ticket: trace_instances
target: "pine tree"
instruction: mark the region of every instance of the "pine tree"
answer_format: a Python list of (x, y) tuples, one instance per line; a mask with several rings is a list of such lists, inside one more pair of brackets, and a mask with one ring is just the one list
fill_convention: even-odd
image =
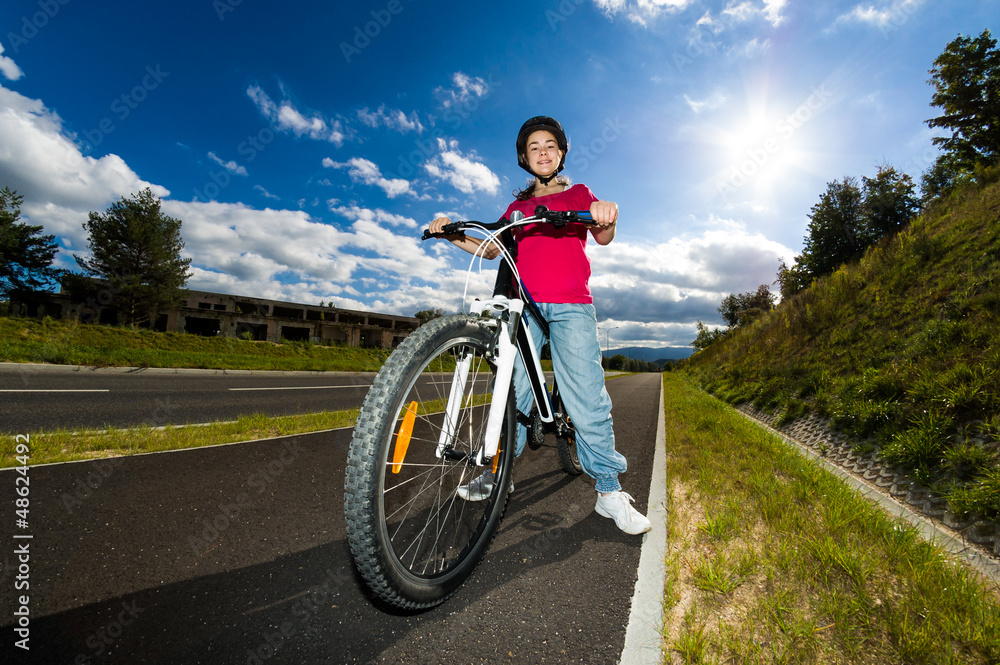
[(104, 214), (92, 212), (83, 226), (88, 233), (92, 258), (74, 257), (87, 275), (107, 280), (114, 298), (113, 304), (127, 323), (140, 324), (148, 322), (158, 311), (177, 306), (182, 298), (191, 260), (180, 257), (184, 244), (180, 234), (182, 221), (162, 214), (160, 200), (147, 188), (137, 195), (121, 199), (110, 206)]
[(53, 235), (40, 235), (43, 227), (19, 222), (22, 196), (5, 186), (0, 192), (0, 296), (8, 296), (13, 293), (50, 288), (58, 283), (63, 271), (51, 266), (58, 248)]

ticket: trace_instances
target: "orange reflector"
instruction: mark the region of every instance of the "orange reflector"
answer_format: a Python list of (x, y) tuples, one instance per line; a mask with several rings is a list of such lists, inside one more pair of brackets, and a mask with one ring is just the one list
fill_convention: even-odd
[(501, 448), (498, 448), (497, 453), (494, 455), (492, 465), (492, 471), (495, 476), (498, 466), (498, 464), (502, 450)]
[(407, 451), (411, 438), (415, 420), (417, 407), (417, 401), (412, 401), (408, 406), (397, 436), (395, 445), (391, 470), (393, 474), (398, 474)]

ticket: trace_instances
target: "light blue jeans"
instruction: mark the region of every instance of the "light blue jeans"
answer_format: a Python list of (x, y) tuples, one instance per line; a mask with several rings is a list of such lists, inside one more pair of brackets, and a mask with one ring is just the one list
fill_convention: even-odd
[[(578, 459), (585, 473), (595, 479), (597, 492), (613, 492), (621, 489), (617, 476), (627, 470), (627, 460), (616, 451), (611, 412), (612, 403), (604, 384), (604, 373), (601, 362), (601, 351), (597, 333), (596, 310), (591, 304), (536, 303), (550, 328), (550, 344), (554, 371), (564, 405), (575, 428)], [(529, 415), (533, 400), (530, 384), (520, 359), (515, 365), (514, 382), (518, 411)], [(526, 310), (525, 314), (536, 348), (540, 352), (545, 340), (540, 328)], [(517, 426), (516, 455), (522, 454), (527, 438), (527, 429), (520, 421)]]

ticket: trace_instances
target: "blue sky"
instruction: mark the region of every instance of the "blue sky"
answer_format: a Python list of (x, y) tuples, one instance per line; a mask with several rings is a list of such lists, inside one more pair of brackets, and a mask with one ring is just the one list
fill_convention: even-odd
[[(419, 242), (420, 230), (438, 214), (493, 221), (526, 179), (516, 164), (513, 143), (518, 127), (530, 115), (549, 114), (563, 122), (572, 143), (565, 173), (621, 207), (618, 237), (609, 247), (589, 246), (600, 325), (611, 345), (686, 346), (694, 339), (696, 320), (721, 325), (716, 309), (725, 295), (773, 282), (780, 258), (789, 263), (802, 247), (810, 210), (831, 180), (872, 174), (888, 163), (918, 179), (937, 156), (925, 120), (935, 116), (927, 72), (949, 41), (961, 34), (1000, 33), (998, 1), (871, 0), (815, 3), (792, 0), (563, 0), (559, 2), (454, 3), (401, 0), (343, 3), (265, 3), (258, 0), (185, 0), (163, 3), (7, 0), (0, 10), (0, 182), (23, 194), (22, 216), (60, 239), (59, 266), (74, 267), (73, 255), (88, 253), (82, 222), (120, 197), (150, 186), (181, 226), (193, 269), (190, 288), (408, 315), (430, 307), (459, 311), (469, 256), (444, 241)], [(472, 292), (486, 292), (490, 268), (473, 276)]]

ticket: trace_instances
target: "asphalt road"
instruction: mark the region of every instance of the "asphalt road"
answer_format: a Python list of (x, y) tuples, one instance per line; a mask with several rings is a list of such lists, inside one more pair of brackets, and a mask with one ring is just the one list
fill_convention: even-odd
[[(0, 471), (1, 536), (6, 543), (0, 555), (0, 609), (4, 662), (59, 663), (420, 663), (585, 663), (591, 665), (616, 663), (622, 650), (642, 538), (626, 535), (593, 511), (593, 483), (584, 476), (572, 478), (560, 471), (552, 437), (540, 451), (526, 450), (515, 466), (515, 486), (503, 523), (483, 563), (457, 595), (438, 608), (414, 615), (392, 611), (372, 600), (354, 572), (345, 538), (342, 510), (344, 470), (350, 430), (186, 451), (29, 468), (30, 508), (28, 529), (15, 528), (16, 470)], [(660, 380), (658, 373), (610, 380), (618, 448), (630, 461), (622, 483), (645, 512), (654, 450)], [(13, 648), (20, 594), (28, 595), (30, 651)], [(12, 591), (20, 580), (31, 584), (28, 590)], [(13, 554), (27, 544), (29, 554)]]
[(270, 372), (95, 368), (72, 368), (57, 366), (0, 364), (0, 431), (27, 432), (64, 428), (69, 429), (200, 423), (235, 419), (240, 416), (261, 413), (272, 416), (354, 408), (360, 406), (375, 373), (327, 372)]

